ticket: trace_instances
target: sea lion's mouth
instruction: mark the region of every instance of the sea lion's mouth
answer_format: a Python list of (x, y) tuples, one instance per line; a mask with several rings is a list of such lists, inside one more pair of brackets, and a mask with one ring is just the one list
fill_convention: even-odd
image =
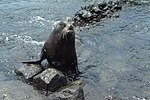
[(68, 29), (69, 30), (73, 30), (73, 25), (70, 25)]
[(70, 25), (68, 29), (67, 28), (67, 33), (70, 33), (74, 31), (73, 25)]
[(67, 34), (70, 33), (74, 32), (74, 30), (67, 30), (66, 34), (67, 32)]
[(72, 24), (70, 25), (71, 24), (67, 25), (64, 29), (64, 33), (66, 33), (64, 35), (69, 38), (69, 36), (73, 35), (71, 34), (74, 33), (74, 28)]
[(63, 38), (66, 42), (67, 44), (70, 40), (70, 39), (72, 36), (74, 32), (74, 30), (65, 30), (67, 31), (63, 33)]

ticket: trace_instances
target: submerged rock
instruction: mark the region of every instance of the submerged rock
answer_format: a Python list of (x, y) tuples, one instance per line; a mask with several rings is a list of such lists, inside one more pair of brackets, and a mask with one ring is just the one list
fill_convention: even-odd
[(59, 71), (53, 68), (49, 68), (45, 70), (41, 73), (35, 76), (33, 79), (34, 84), (38, 87), (37, 88), (44, 90), (53, 92), (57, 90), (61, 87), (67, 84), (67, 78)]

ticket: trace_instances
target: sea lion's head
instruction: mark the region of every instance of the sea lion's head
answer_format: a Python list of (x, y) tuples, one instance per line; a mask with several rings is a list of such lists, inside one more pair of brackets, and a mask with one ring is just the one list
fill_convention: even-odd
[(75, 33), (73, 23), (74, 25), (74, 22), (71, 17), (67, 17), (65, 21), (64, 20), (65, 25), (64, 30), (63, 28), (61, 35), (62, 33), (62, 38), (66, 40), (67, 43), (69, 39), (73, 37), (74, 37)]

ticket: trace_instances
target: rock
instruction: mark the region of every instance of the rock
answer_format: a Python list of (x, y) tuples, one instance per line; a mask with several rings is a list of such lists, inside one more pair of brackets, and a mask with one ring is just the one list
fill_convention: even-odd
[(53, 92), (57, 90), (61, 87), (67, 84), (67, 78), (59, 71), (53, 68), (49, 68), (45, 70), (41, 73), (37, 75), (33, 78), (33, 82), (38, 89), (49, 91)]
[(22, 82), (23, 81), (17, 80), (9, 80), (5, 81), (1, 81), (0, 84), (0, 100), (47, 100), (47, 97), (41, 94), (30, 85), (27, 84)]
[(81, 7), (81, 9), (75, 13), (74, 19), (75, 23), (75, 26), (80, 26), (80, 27), (84, 26), (88, 26), (90, 24), (92, 25), (96, 23), (94, 22), (98, 22), (102, 20), (101, 19), (105, 18), (109, 18), (113, 17), (116, 18), (120, 17), (118, 15), (114, 17), (113, 14), (118, 11), (121, 10), (123, 10), (121, 9), (125, 6), (130, 6), (143, 5), (147, 4), (145, 5), (150, 5), (150, 2), (147, 0), (119, 0), (115, 1), (110, 1), (106, 2), (104, 1), (101, 3), (91, 4), (84, 7)]
[(111, 10), (114, 11), (122, 10), (122, 6), (118, 5), (114, 5)]
[(40, 73), (42, 70), (40, 66), (41, 65), (31, 64), (27, 64), (29, 65), (25, 65), (20, 68), (21, 69), (16, 69), (15, 72), (17, 75), (22, 76), (23, 76), (24, 79), (29, 81), (31, 79), (36, 75)]
[(101, 19), (106, 18), (111, 18), (113, 14), (113, 13), (117, 12), (117, 11), (122, 9), (122, 5), (121, 7), (120, 3), (117, 3), (120, 1), (116, 2), (111, 1), (107, 2), (103, 2), (98, 4), (99, 3), (95, 4), (89, 5), (81, 8), (76, 14), (75, 12), (74, 22), (75, 20), (75, 25), (78, 26), (86, 26), (90, 24), (94, 24), (95, 22), (99, 22)]
[(92, 12), (95, 13), (99, 14), (105, 12), (103, 10), (99, 9), (99, 5), (98, 4), (92, 7)]
[(72, 83), (67, 86), (66, 86), (62, 89), (57, 92), (54, 93), (48, 96), (48, 100), (85, 100), (84, 95), (83, 87), (84, 85), (81, 80), (79, 80), (72, 82)]
[(102, 9), (104, 9), (107, 5), (107, 3), (105, 2), (103, 2), (99, 4), (99, 8)]

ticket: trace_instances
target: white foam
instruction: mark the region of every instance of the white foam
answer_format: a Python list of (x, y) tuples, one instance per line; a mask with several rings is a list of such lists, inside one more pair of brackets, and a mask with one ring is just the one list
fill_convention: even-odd
[(19, 42), (17, 41), (21, 42), (24, 42), (25, 44), (36, 45), (44, 45), (44, 41), (37, 41), (32, 39), (32, 37), (28, 36), (12, 35), (11, 36), (5, 37), (5, 41), (9, 42), (7, 41), (12, 42)]
[(39, 21), (40, 20), (44, 21), (46, 20), (42, 17), (38, 16), (34, 16), (33, 19), (35, 21)]
[(23, 41), (27, 44), (38, 45), (44, 45), (44, 42), (40, 42), (32, 40), (33, 41)]
[(46, 19), (40, 16), (35, 16), (31, 18), (32, 19), (27, 22), (31, 24), (36, 24), (44, 26), (46, 24), (44, 24), (46, 20)]
[(28, 44), (37, 45), (44, 45), (44, 42), (36, 41), (31, 38), (33, 37), (28, 36), (24, 36), (22, 39), (24, 43)]
[(7, 37), (6, 36), (5, 41), (9, 41), (9, 38)]

